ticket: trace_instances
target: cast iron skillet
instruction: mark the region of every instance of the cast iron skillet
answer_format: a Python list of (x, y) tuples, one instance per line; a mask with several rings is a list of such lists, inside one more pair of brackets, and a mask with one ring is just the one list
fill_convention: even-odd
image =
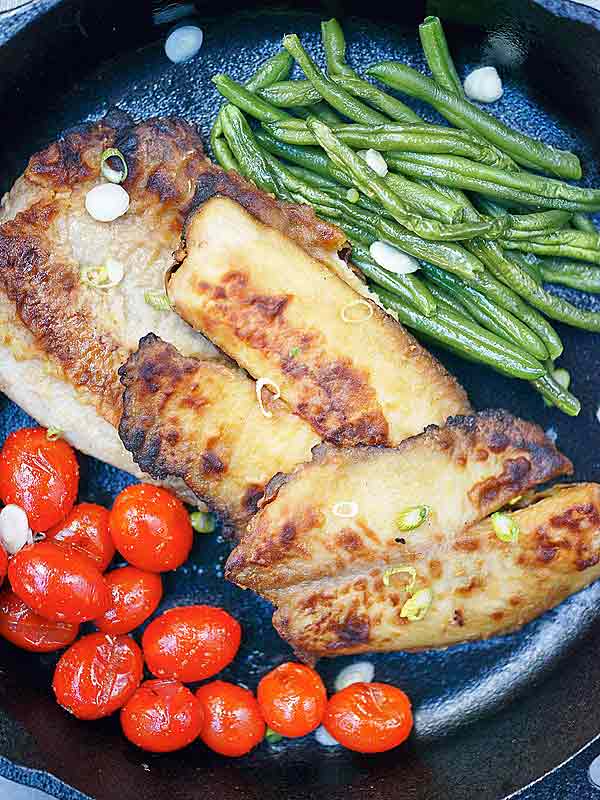
[[(600, 655), (599, 582), (512, 636), (415, 655), (399, 654), (375, 657), (377, 679), (399, 684), (412, 696), (416, 714), (416, 733), (404, 748), (376, 758), (318, 746), (313, 737), (260, 749), (246, 759), (225, 761), (197, 744), (174, 756), (155, 758), (137, 751), (120, 736), (116, 719), (85, 725), (56, 707), (49, 686), (54, 658), (31, 657), (4, 645), (0, 651), (0, 772), (64, 797), (79, 797), (65, 783), (101, 800), (151, 800), (168, 797), (230, 800), (296, 798), (439, 798), (493, 800), (510, 795), (554, 769), (554, 773), (518, 795), (522, 797), (580, 799), (595, 796), (585, 774), (595, 746), (570, 760), (571, 755), (591, 742), (600, 728)], [(478, 0), (439, 0), (425, 8), (425, 2), (295, 2), (286, 7), (263, 3), (197, 2), (190, 7), (206, 33), (201, 55), (184, 65), (171, 65), (161, 47), (172, 23), (168, 15), (176, 3), (152, 5), (146, 0), (42, 0), (33, 10), (0, 25), (0, 189), (6, 189), (24, 168), (27, 157), (66, 127), (101, 114), (115, 102), (139, 118), (152, 114), (180, 114), (197, 123), (206, 137), (219, 101), (209, 76), (222, 69), (243, 80), (272, 51), (283, 33), (294, 30), (317, 52), (319, 19), (335, 15), (343, 19), (350, 44), (350, 61), (359, 66), (396, 55), (422, 67), (415, 27), (428, 10), (445, 17), (451, 45), (461, 71), (485, 63), (498, 64), (510, 89), (494, 111), (524, 130), (558, 145), (576, 149), (583, 157), (588, 179), (598, 183), (595, 143), (600, 137), (599, 19), (596, 13), (570, 3)], [(594, 415), (600, 401), (600, 337), (562, 329), (566, 353), (563, 363), (571, 372), (584, 409), (575, 421), (547, 408), (524, 386), (441, 355), (464, 384), (477, 408), (501, 405), (558, 433), (558, 443), (575, 462), (578, 479), (599, 479), (600, 426)], [(218, 536), (199, 540), (188, 565), (165, 578), (165, 606), (208, 601), (233, 610), (246, 632), (240, 655), (223, 676), (255, 686), (261, 674), (292, 655), (271, 629), (268, 605), (222, 581), (222, 565), (229, 548)], [(107, 503), (129, 479), (116, 471), (82, 456), (82, 498)], [(3, 397), (0, 401), (0, 436), (28, 422), (25, 415)], [(346, 658), (319, 664), (329, 687)]]

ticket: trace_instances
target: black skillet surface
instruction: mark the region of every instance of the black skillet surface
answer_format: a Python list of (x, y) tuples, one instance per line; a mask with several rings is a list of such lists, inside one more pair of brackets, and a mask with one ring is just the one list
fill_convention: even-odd
[[(222, 760), (196, 744), (181, 754), (158, 758), (135, 750), (119, 734), (116, 719), (84, 725), (55, 706), (49, 688), (54, 658), (31, 657), (0, 644), (0, 755), (0, 772), (67, 798), (82, 797), (40, 769), (100, 800), (179, 799), (376, 798), (495, 800), (517, 791), (564, 762), (600, 732), (600, 653), (599, 582), (512, 636), (414, 655), (398, 654), (374, 657), (377, 679), (397, 684), (409, 693), (415, 706), (415, 734), (404, 748), (379, 757), (363, 757), (317, 744), (313, 737), (258, 749), (248, 759)], [(319, 19), (335, 14), (344, 20), (351, 62), (359, 67), (393, 55), (422, 68), (416, 26), (426, 13), (423, 2), (386, 3), (295, 3), (286, 8), (264, 4), (195, 3), (205, 40), (199, 55), (185, 65), (173, 65), (164, 57), (163, 42), (171, 24), (164, 17), (172, 3), (152, 7), (142, 0), (92, 2), (44, 0), (20, 20), (0, 23), (0, 93), (0, 188), (6, 190), (25, 165), (27, 157), (69, 125), (98, 116), (115, 102), (139, 118), (153, 114), (179, 114), (198, 123), (206, 137), (219, 102), (209, 76), (224, 69), (242, 80), (272, 51), (283, 34), (295, 30), (317, 54)], [(599, 93), (600, 15), (572, 3), (438, 1), (428, 6), (452, 22), (447, 31), (461, 72), (485, 63), (500, 67), (508, 90), (493, 111), (522, 130), (583, 155), (587, 180), (600, 183), (595, 141), (600, 131)], [(464, 384), (477, 408), (501, 405), (558, 433), (558, 444), (573, 459), (580, 479), (600, 478), (600, 424), (595, 418), (600, 399), (600, 337), (562, 329), (566, 353), (562, 363), (571, 372), (584, 409), (575, 421), (545, 407), (527, 387), (441, 355)], [(255, 686), (261, 674), (292, 655), (271, 629), (269, 605), (221, 580), (228, 547), (219, 537), (200, 537), (188, 565), (165, 577), (165, 607), (205, 601), (232, 609), (244, 627), (244, 642), (237, 660), (222, 676)], [(594, 752), (592, 747), (519, 797), (564, 799), (596, 796), (584, 774)], [(82, 457), (82, 498), (107, 503), (130, 478), (89, 458)], [(27, 423), (25, 415), (3, 397), (0, 401), (0, 435)], [(335, 674), (349, 659), (320, 662), (320, 670), (331, 689)]]

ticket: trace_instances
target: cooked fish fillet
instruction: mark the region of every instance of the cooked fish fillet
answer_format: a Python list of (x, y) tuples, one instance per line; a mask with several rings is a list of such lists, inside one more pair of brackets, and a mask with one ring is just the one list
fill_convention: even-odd
[[(294, 412), (309, 422), (321, 438), (345, 447), (358, 444), (393, 445), (420, 431), (429, 423), (443, 423), (448, 416), (470, 410), (465, 393), (441, 365), (375, 303), (360, 297), (331, 267), (299, 245), (280, 227), (258, 217), (253, 201), (256, 191), (247, 196), (240, 188), (244, 182), (222, 172), (216, 179), (211, 173), (199, 178), (196, 200), (200, 205), (186, 222), (185, 245), (178, 257), (183, 260), (168, 282), (169, 297), (180, 314), (257, 379), (269, 379), (279, 387), (281, 395)], [(364, 318), (358, 323), (344, 321), (353, 315)]]
[[(530, 575), (517, 602), (513, 582), (504, 595), (498, 561), (510, 550), (515, 581), (529, 570), (516, 553), (522, 553), (529, 540), (525, 538), (516, 551), (492, 537), (487, 528), (468, 529), (535, 485), (571, 471), (571, 463), (557, 451), (539, 428), (499, 410), (451, 419), (445, 427), (430, 426), (422, 435), (406, 440), (398, 449), (366, 448), (339, 450), (324, 445), (316, 450), (313, 462), (298, 468), (265, 497), (264, 506), (252, 520), (244, 537), (227, 561), (225, 576), (240, 586), (260, 593), (277, 606), (273, 621), (277, 631), (304, 657), (328, 656), (374, 650), (393, 650), (438, 647), (507, 630), (525, 621), (529, 609), (549, 607), (548, 598), (572, 592), (576, 576), (554, 579), (557, 587), (537, 598), (541, 584)], [(411, 569), (416, 570), (416, 589), (430, 588), (434, 602), (424, 621), (410, 622), (401, 616)], [(397, 527), (398, 514), (417, 505), (428, 505), (431, 511), (425, 523), (405, 533)], [(385, 571), (402, 565), (410, 571), (392, 575), (388, 587), (384, 582)], [(498, 616), (482, 619), (492, 603)], [(493, 593), (486, 602), (482, 595), (493, 587)], [(476, 614), (477, 597), (484, 610)], [(525, 521), (536, 518), (526, 509)]]
[(264, 398), (265, 411), (272, 416), (266, 417), (260, 410), (253, 381), (237, 367), (182, 356), (173, 346), (150, 334), (141, 340), (139, 348), (119, 371), (124, 388), (123, 413), (119, 429), (121, 439), (142, 469), (157, 479), (173, 476), (181, 478), (193, 493), (207, 502), (236, 533), (255, 512), (266, 485), (275, 473), (289, 471), (301, 462), (311, 460), (311, 449), (320, 441), (308, 424), (290, 412), (282, 401)]

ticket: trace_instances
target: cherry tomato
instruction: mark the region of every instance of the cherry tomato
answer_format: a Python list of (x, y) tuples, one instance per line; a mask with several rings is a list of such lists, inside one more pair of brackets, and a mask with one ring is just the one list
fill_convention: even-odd
[(201, 703), (190, 690), (177, 680), (165, 679), (156, 679), (144, 682), (136, 691), (121, 711), (121, 726), (126, 737), (134, 744), (142, 749), (157, 753), (174, 751), (185, 747), (198, 737), (202, 728), (204, 716)]
[(6, 576), (8, 568), (8, 556), (4, 547), (0, 544), (0, 586), (2, 585), (3, 581)]
[(141, 570), (135, 567), (127, 566), (112, 571), (104, 576), (112, 597), (111, 604), (103, 616), (94, 621), (100, 630), (107, 633), (118, 634), (128, 633), (143, 623), (157, 608), (162, 596), (162, 582), (159, 575)]
[(4, 589), (0, 595), (0, 636), (22, 649), (34, 652), (43, 653), (52, 652), (66, 647), (74, 641), (78, 633), (79, 625), (65, 622), (53, 622), (43, 618), (30, 609), (11, 589)]
[(117, 497), (110, 513), (110, 531), (114, 542), (118, 550), (125, 559), (135, 566), (151, 572), (158, 572), (176, 569), (187, 559), (193, 543), (193, 533), (189, 516), (183, 504), (167, 490), (147, 484), (137, 484), (125, 488)]
[(231, 662), (237, 653), (241, 638), (241, 628), (238, 622), (223, 609), (204, 605), (171, 608), (150, 623), (143, 634), (142, 645), (147, 665), (150, 671), (158, 677), (172, 677), (187, 682), (203, 680), (216, 674)]
[(42, 541), (20, 550), (9, 562), (8, 574), (13, 591), (31, 608), (46, 619), (76, 623), (94, 619), (102, 615), (110, 604), (110, 592), (102, 575), (89, 558), (69, 546), (47, 541)]
[(321, 723), (327, 702), (326, 689), (318, 673), (306, 665), (291, 662), (280, 665), (262, 678), (258, 686), (257, 697), (261, 712), (268, 726), (274, 731), (286, 737), (294, 738), (303, 736), (316, 729)]
[(82, 638), (73, 644), (59, 659), (54, 675), (53, 688), (58, 703), (80, 719), (90, 720), (108, 716), (123, 706), (139, 686), (143, 671), (143, 658), (140, 648), (130, 636), (113, 636), (101, 633), (93, 633)]
[(44, 428), (23, 428), (12, 433), (8, 436), (0, 452), (0, 499), (6, 504), (15, 504), (25, 509), (31, 529), (36, 532), (45, 531), (62, 520), (71, 511), (77, 495), (79, 479), (79, 467), (74, 451), (68, 443), (60, 439), (52, 441), (48, 439)]
[(47, 531), (47, 538), (59, 542), (64, 542), (92, 559), (99, 570), (104, 572), (114, 556), (116, 549), (109, 531), (109, 510), (103, 507), (92, 503), (82, 503), (75, 506), (65, 520)]
[(222, 681), (214, 681), (199, 688), (196, 694), (202, 705), (204, 713), (204, 722), (200, 735), (203, 742), (214, 751), (223, 755), (237, 757), (245, 755), (263, 740), (266, 728), (259, 706), (252, 692), (240, 686)]
[(413, 725), (410, 700), (405, 693), (396, 687), (387, 684), (374, 682), (370, 683), (359, 682), (350, 685), (332, 696), (328, 703), (323, 721), (324, 727), (339, 743), (351, 750), (363, 753), (374, 753), (387, 751), (401, 744), (409, 735)]

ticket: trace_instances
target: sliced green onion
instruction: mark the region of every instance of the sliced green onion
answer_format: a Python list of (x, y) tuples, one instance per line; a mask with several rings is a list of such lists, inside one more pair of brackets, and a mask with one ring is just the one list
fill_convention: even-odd
[[(126, 180), (128, 173), (128, 168), (124, 157), (120, 150), (116, 148), (109, 148), (104, 150), (101, 156), (100, 169), (101, 173), (109, 182), (119, 184)], [(121, 163), (122, 167), (120, 171), (114, 169), (109, 166), (108, 161), (111, 158), (117, 158)]]
[(508, 514), (501, 512), (495, 512), (491, 517), (492, 526), (497, 537), (503, 542), (510, 543), (514, 543), (518, 542), (520, 530), (516, 521)]
[(46, 436), (49, 441), (55, 441), (61, 438), (63, 431), (61, 428), (53, 426), (49, 426), (46, 432)]
[(281, 741), (284, 737), (280, 734), (267, 727), (264, 739), (270, 744), (273, 744)]
[(431, 589), (427, 588), (418, 591), (404, 603), (399, 616), (410, 621), (421, 621), (427, 613), (433, 601), (433, 595)]
[(570, 385), (571, 379), (570, 373), (566, 369), (562, 368), (559, 368), (554, 370), (552, 374), (554, 378), (563, 388), (568, 389)]
[(118, 285), (124, 277), (124, 269), (122, 264), (115, 259), (109, 257), (103, 265), (91, 267), (83, 267), (80, 272), (81, 280), (86, 284), (94, 288), (101, 289), (109, 289)]
[[(348, 303), (342, 308), (340, 314), (343, 321), (347, 323), (362, 323), (367, 321), (373, 316), (373, 309), (370, 303), (363, 299), (359, 299)], [(355, 317), (352, 313), (348, 314), (349, 310), (355, 308), (361, 308), (366, 310), (361, 315), (360, 311)]]
[(426, 505), (420, 505), (408, 508), (400, 513), (396, 518), (396, 524), (399, 530), (404, 531), (412, 530), (418, 527), (424, 523), (431, 512), (431, 508)]
[(207, 512), (198, 511), (190, 514), (190, 519), (192, 527), (197, 533), (213, 533), (216, 527), (216, 520), (214, 514)]
[(166, 293), (160, 290), (149, 290), (144, 292), (144, 299), (146, 303), (155, 309), (161, 311), (171, 311), (172, 307), (171, 303)]
[(390, 579), (394, 574), (403, 573), (408, 573), (411, 577), (410, 582), (406, 588), (407, 592), (412, 593), (415, 587), (417, 578), (417, 572), (415, 568), (409, 565), (397, 565), (399, 566), (392, 567), (385, 570), (382, 577), (384, 586), (390, 586)]
[(347, 201), (354, 204), (358, 202), (360, 198), (359, 192), (354, 188), (349, 188), (345, 196)]
[(298, 347), (294, 347), (290, 349), (289, 353), (289, 357), (292, 358), (296, 358), (300, 352), (300, 348)]

